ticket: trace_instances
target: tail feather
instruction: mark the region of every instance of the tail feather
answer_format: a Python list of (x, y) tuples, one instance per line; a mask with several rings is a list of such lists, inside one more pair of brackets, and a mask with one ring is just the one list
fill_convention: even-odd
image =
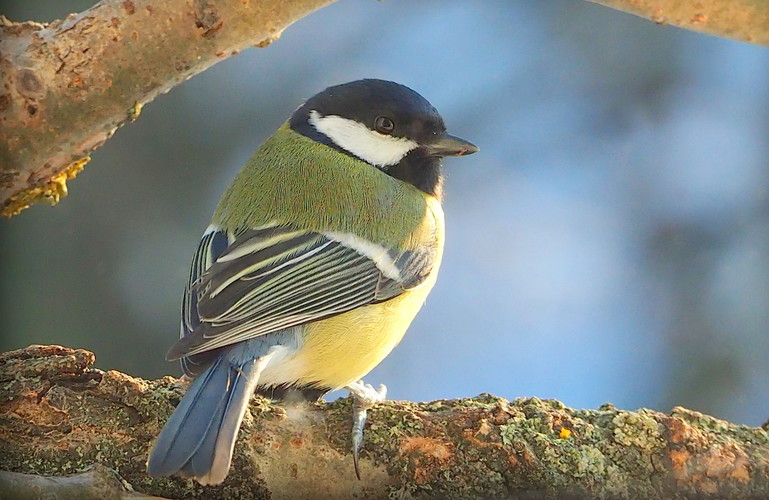
[[(184, 476), (202, 479), (208, 483), (208, 476), (213, 468), (214, 455), (221, 430), (220, 424), (217, 428), (211, 429), (206, 433), (197, 450), (179, 469), (179, 473)], [(212, 417), (212, 421), (220, 423), (223, 420), (225, 405), (222, 405)]]
[(250, 398), (257, 384), (262, 365), (259, 359), (251, 359), (242, 364), (234, 365), (226, 356), (222, 356), (194, 380), (178, 407), (163, 429), (150, 454), (147, 465), (147, 472), (153, 476), (165, 476), (177, 473), (195, 478), (202, 484), (216, 484), (223, 481), (228, 472), (237, 434)]
[[(210, 481), (209, 475), (213, 469), (214, 457), (216, 450), (220, 447), (219, 439), (223, 431), (228, 429), (223, 427), (223, 421), (227, 411), (231, 411), (227, 405), (233, 394), (224, 392), (222, 404), (216, 408), (215, 412), (210, 417), (212, 425), (203, 436), (196, 450), (192, 455), (179, 469), (181, 475), (197, 478), (199, 481), (203, 480), (205, 484), (214, 483)], [(232, 433), (236, 437), (238, 428), (236, 427)], [(229, 460), (227, 465), (229, 469)]]
[[(225, 411), (220, 415), (219, 430), (213, 446), (207, 446), (208, 441), (200, 447), (200, 451), (193, 456), (191, 462), (196, 472), (195, 476), (201, 484), (217, 484), (223, 481), (229, 471), (232, 455), (238, 432), (245, 414), (250, 398), (254, 391), (257, 384), (261, 367), (266, 360), (263, 358), (249, 362), (236, 371), (234, 382), (229, 393)], [(206, 473), (202, 475), (198, 471), (208, 469)]]

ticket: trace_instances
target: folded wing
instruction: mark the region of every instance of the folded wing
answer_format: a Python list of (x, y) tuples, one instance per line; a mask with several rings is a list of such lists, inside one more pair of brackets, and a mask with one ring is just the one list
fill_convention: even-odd
[(193, 356), (275, 331), (307, 323), (345, 312), (364, 305), (388, 300), (422, 283), (430, 273), (436, 256), (435, 244), (429, 244), (413, 250), (401, 251), (386, 248), (349, 233), (321, 233), (305, 231), (288, 226), (269, 226), (234, 232), (210, 228), (202, 238), (194, 259), (182, 306), (181, 338), (168, 353), (168, 359)]

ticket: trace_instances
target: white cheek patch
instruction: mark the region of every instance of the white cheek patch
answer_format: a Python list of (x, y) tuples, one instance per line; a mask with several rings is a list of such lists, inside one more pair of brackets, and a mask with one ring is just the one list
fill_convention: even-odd
[(419, 145), (415, 141), (404, 138), (391, 137), (371, 130), (363, 124), (337, 115), (323, 116), (313, 109), (309, 114), (309, 122), (315, 129), (329, 137), (335, 144), (367, 162), (378, 167), (384, 167), (397, 164), (411, 151)]

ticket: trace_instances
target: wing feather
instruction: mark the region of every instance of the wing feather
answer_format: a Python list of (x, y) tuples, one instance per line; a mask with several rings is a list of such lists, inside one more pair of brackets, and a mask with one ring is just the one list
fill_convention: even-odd
[(271, 332), (307, 323), (345, 312), (364, 305), (388, 300), (423, 282), (432, 269), (436, 254), (434, 241), (416, 250), (400, 251), (385, 248), (352, 235), (310, 232), (287, 226), (275, 225), (236, 232), (210, 228), (202, 238), (192, 264), (182, 306), (181, 338), (168, 353), (169, 360), (184, 357), (183, 363), (188, 373), (194, 373), (195, 358), (203, 353)]

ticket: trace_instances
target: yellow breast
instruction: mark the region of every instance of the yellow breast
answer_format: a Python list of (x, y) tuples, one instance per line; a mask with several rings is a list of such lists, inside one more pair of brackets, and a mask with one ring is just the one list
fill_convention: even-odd
[(417, 240), (428, 231), (436, 236), (438, 249), (435, 264), (428, 278), (418, 286), (394, 298), (381, 303), (364, 306), (340, 315), (306, 325), (300, 349), (292, 359), (286, 360), (300, 385), (319, 382), (323, 387), (340, 388), (360, 379), (384, 359), (400, 341), (435, 283), (441, 259), (444, 233), (443, 213), (439, 203), (432, 199), (428, 206), (425, 222), (412, 236), (412, 240)]

